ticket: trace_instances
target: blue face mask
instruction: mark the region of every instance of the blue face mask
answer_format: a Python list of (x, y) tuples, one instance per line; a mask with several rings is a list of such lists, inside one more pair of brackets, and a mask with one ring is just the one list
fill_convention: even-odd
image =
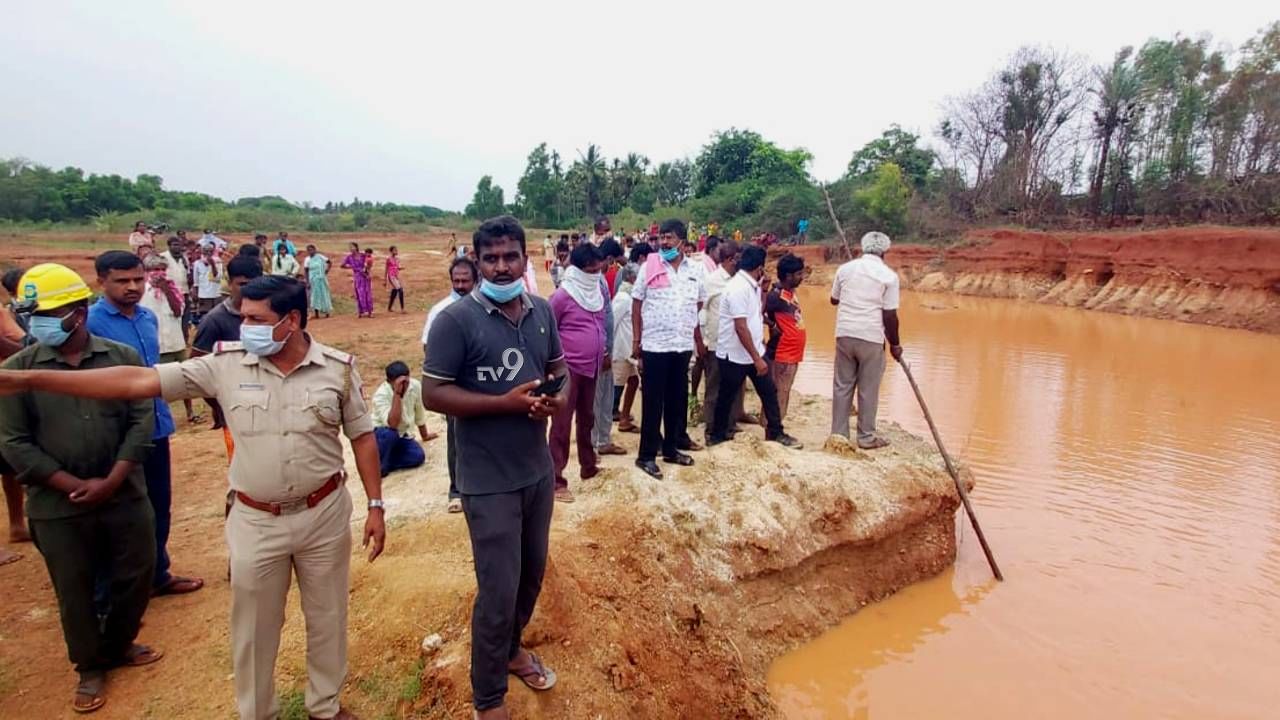
[(516, 280), (509, 283), (496, 283), (492, 282), (487, 279), (482, 279), (480, 289), (483, 294), (495, 303), (505, 303), (513, 300), (520, 296), (524, 291), (523, 280)]
[(671, 248), (669, 249), (664, 249), (660, 250), (660, 254), (663, 260), (670, 262), (677, 258), (679, 255), (679, 248)]
[(51, 347), (59, 347), (66, 342), (79, 324), (69, 330), (63, 329), (64, 317), (32, 315), (29, 322), (29, 332), (39, 343)]
[(274, 325), (254, 325), (242, 324), (240, 331), (241, 341), (246, 351), (260, 357), (271, 357), (282, 350), (289, 336), (282, 340), (274, 340), (273, 335), (274, 329), (285, 320), (283, 319)]

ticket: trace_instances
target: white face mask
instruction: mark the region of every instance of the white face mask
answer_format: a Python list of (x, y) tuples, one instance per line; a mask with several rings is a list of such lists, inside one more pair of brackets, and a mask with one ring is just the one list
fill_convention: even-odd
[(246, 351), (260, 357), (270, 357), (280, 352), (292, 333), (282, 340), (275, 340), (273, 336), (275, 328), (285, 321), (283, 317), (279, 322), (273, 325), (256, 325), (242, 324), (240, 329), (241, 341)]

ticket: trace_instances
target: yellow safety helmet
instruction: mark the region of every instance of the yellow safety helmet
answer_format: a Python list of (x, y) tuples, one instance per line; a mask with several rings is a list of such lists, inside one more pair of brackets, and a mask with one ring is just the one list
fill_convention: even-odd
[(27, 304), (34, 304), (34, 311), (48, 311), (73, 303), (92, 298), (94, 294), (79, 274), (64, 265), (53, 263), (45, 263), (33, 267), (24, 274), (19, 283), (20, 302)]

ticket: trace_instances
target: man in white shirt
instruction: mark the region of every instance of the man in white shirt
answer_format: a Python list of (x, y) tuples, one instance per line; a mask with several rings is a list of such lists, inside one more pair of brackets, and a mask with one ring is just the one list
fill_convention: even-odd
[[(452, 288), (451, 293), (437, 303), (430, 309), (424, 327), (422, 338), (423, 349), (425, 358), (427, 339), (432, 325), (443, 310), (472, 292), (479, 280), (479, 269), (472, 260), (464, 256), (456, 256), (451, 262), (449, 271)], [(461, 495), (456, 486), (457, 469), (456, 464), (457, 447), (456, 442), (456, 424), (452, 417), (446, 415), (446, 440), (447, 466), (450, 479), (447, 509), (449, 513), (458, 513), (462, 511)]]
[(683, 256), (682, 247), (688, 231), (682, 220), (672, 219), (663, 222), (658, 235), (659, 252), (649, 256), (642, 266), (632, 292), (633, 358), (640, 361), (642, 406), (641, 440), (636, 465), (656, 480), (663, 477), (656, 460), (660, 448), (664, 462), (685, 466), (694, 465), (693, 458), (679, 450), (700, 450), (687, 436), (689, 362), (692, 354), (705, 355), (706, 351), (698, 321), (698, 314), (706, 300), (705, 272)]
[[(750, 377), (762, 404), (766, 421), (766, 440), (799, 449), (802, 445), (793, 437), (785, 433), (775, 387), (764, 358), (763, 325), (763, 292), (768, 289), (761, 287), (766, 256), (764, 248), (752, 245), (743, 250), (738, 261), (737, 271), (726, 285), (718, 310), (719, 318), (716, 356), (719, 367), (719, 398), (733, 398), (741, 389), (746, 378)], [(709, 432), (709, 445), (727, 441), (732, 404), (727, 402), (717, 405)]]
[(218, 236), (211, 229), (204, 229), (202, 237), (197, 242), (198, 246), (203, 250), (207, 247), (212, 248), (219, 257), (227, 250), (228, 246), (227, 241)]
[(159, 254), (166, 262), (166, 275), (173, 284), (179, 289), (184, 301), (184, 305), (181, 320), (181, 334), (185, 345), (189, 337), (192, 313), (190, 264), (187, 258), (185, 245), (179, 237), (169, 237), (167, 243), (167, 250)]
[(627, 265), (617, 272), (617, 292), (612, 301), (614, 324), (614, 337), (611, 351), (614, 399), (613, 404), (614, 412), (619, 415), (618, 428), (619, 432), (639, 432), (639, 427), (635, 425), (631, 413), (635, 393), (639, 386), (639, 375), (631, 355), (633, 343), (632, 308), (632, 297), (631, 292), (636, 276), (636, 268)]
[(215, 245), (201, 245), (201, 258), (193, 264), (193, 273), (197, 288), (197, 306), (196, 311), (202, 316), (213, 309), (220, 302), (222, 293), (221, 284), (223, 271), (221, 259), (215, 252)]
[(890, 247), (890, 237), (874, 230), (861, 238), (862, 256), (843, 264), (837, 271), (831, 293), (831, 304), (837, 306), (835, 371), (833, 383), (832, 434), (849, 438), (849, 419), (853, 395), (856, 388), (858, 402), (857, 445), (864, 450), (886, 447), (889, 442), (875, 434), (879, 389), (885, 366), (884, 346), (887, 339), (893, 357), (901, 363), (902, 358), (897, 311), (899, 304), (899, 279), (897, 273), (885, 264), (883, 257)]
[[(716, 238), (714, 246), (709, 238), (708, 247), (715, 247), (711, 251), (720, 264), (714, 271), (707, 274), (706, 283), (708, 298), (702, 316), (702, 334), (708, 350), (704, 366), (706, 381), (703, 408), (706, 435), (709, 441), (712, 423), (719, 397), (720, 372), (717, 354), (720, 319), (720, 309), (725, 288), (738, 269), (739, 245), (731, 239), (723, 240)], [(745, 415), (744, 404), (744, 392), (740, 392), (734, 400), (729, 435), (735, 432), (732, 428)]]

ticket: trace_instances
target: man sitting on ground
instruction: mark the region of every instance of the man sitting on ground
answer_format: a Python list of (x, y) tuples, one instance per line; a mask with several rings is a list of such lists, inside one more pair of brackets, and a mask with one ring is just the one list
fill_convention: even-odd
[(396, 470), (420, 467), (425, 461), (425, 451), (412, 436), (412, 431), (415, 426), (423, 443), (438, 437), (428, 432), (426, 410), (423, 406), (420, 381), (411, 378), (408, 366), (403, 361), (394, 361), (386, 367), (386, 381), (379, 386), (373, 397), (373, 417), (382, 477)]

